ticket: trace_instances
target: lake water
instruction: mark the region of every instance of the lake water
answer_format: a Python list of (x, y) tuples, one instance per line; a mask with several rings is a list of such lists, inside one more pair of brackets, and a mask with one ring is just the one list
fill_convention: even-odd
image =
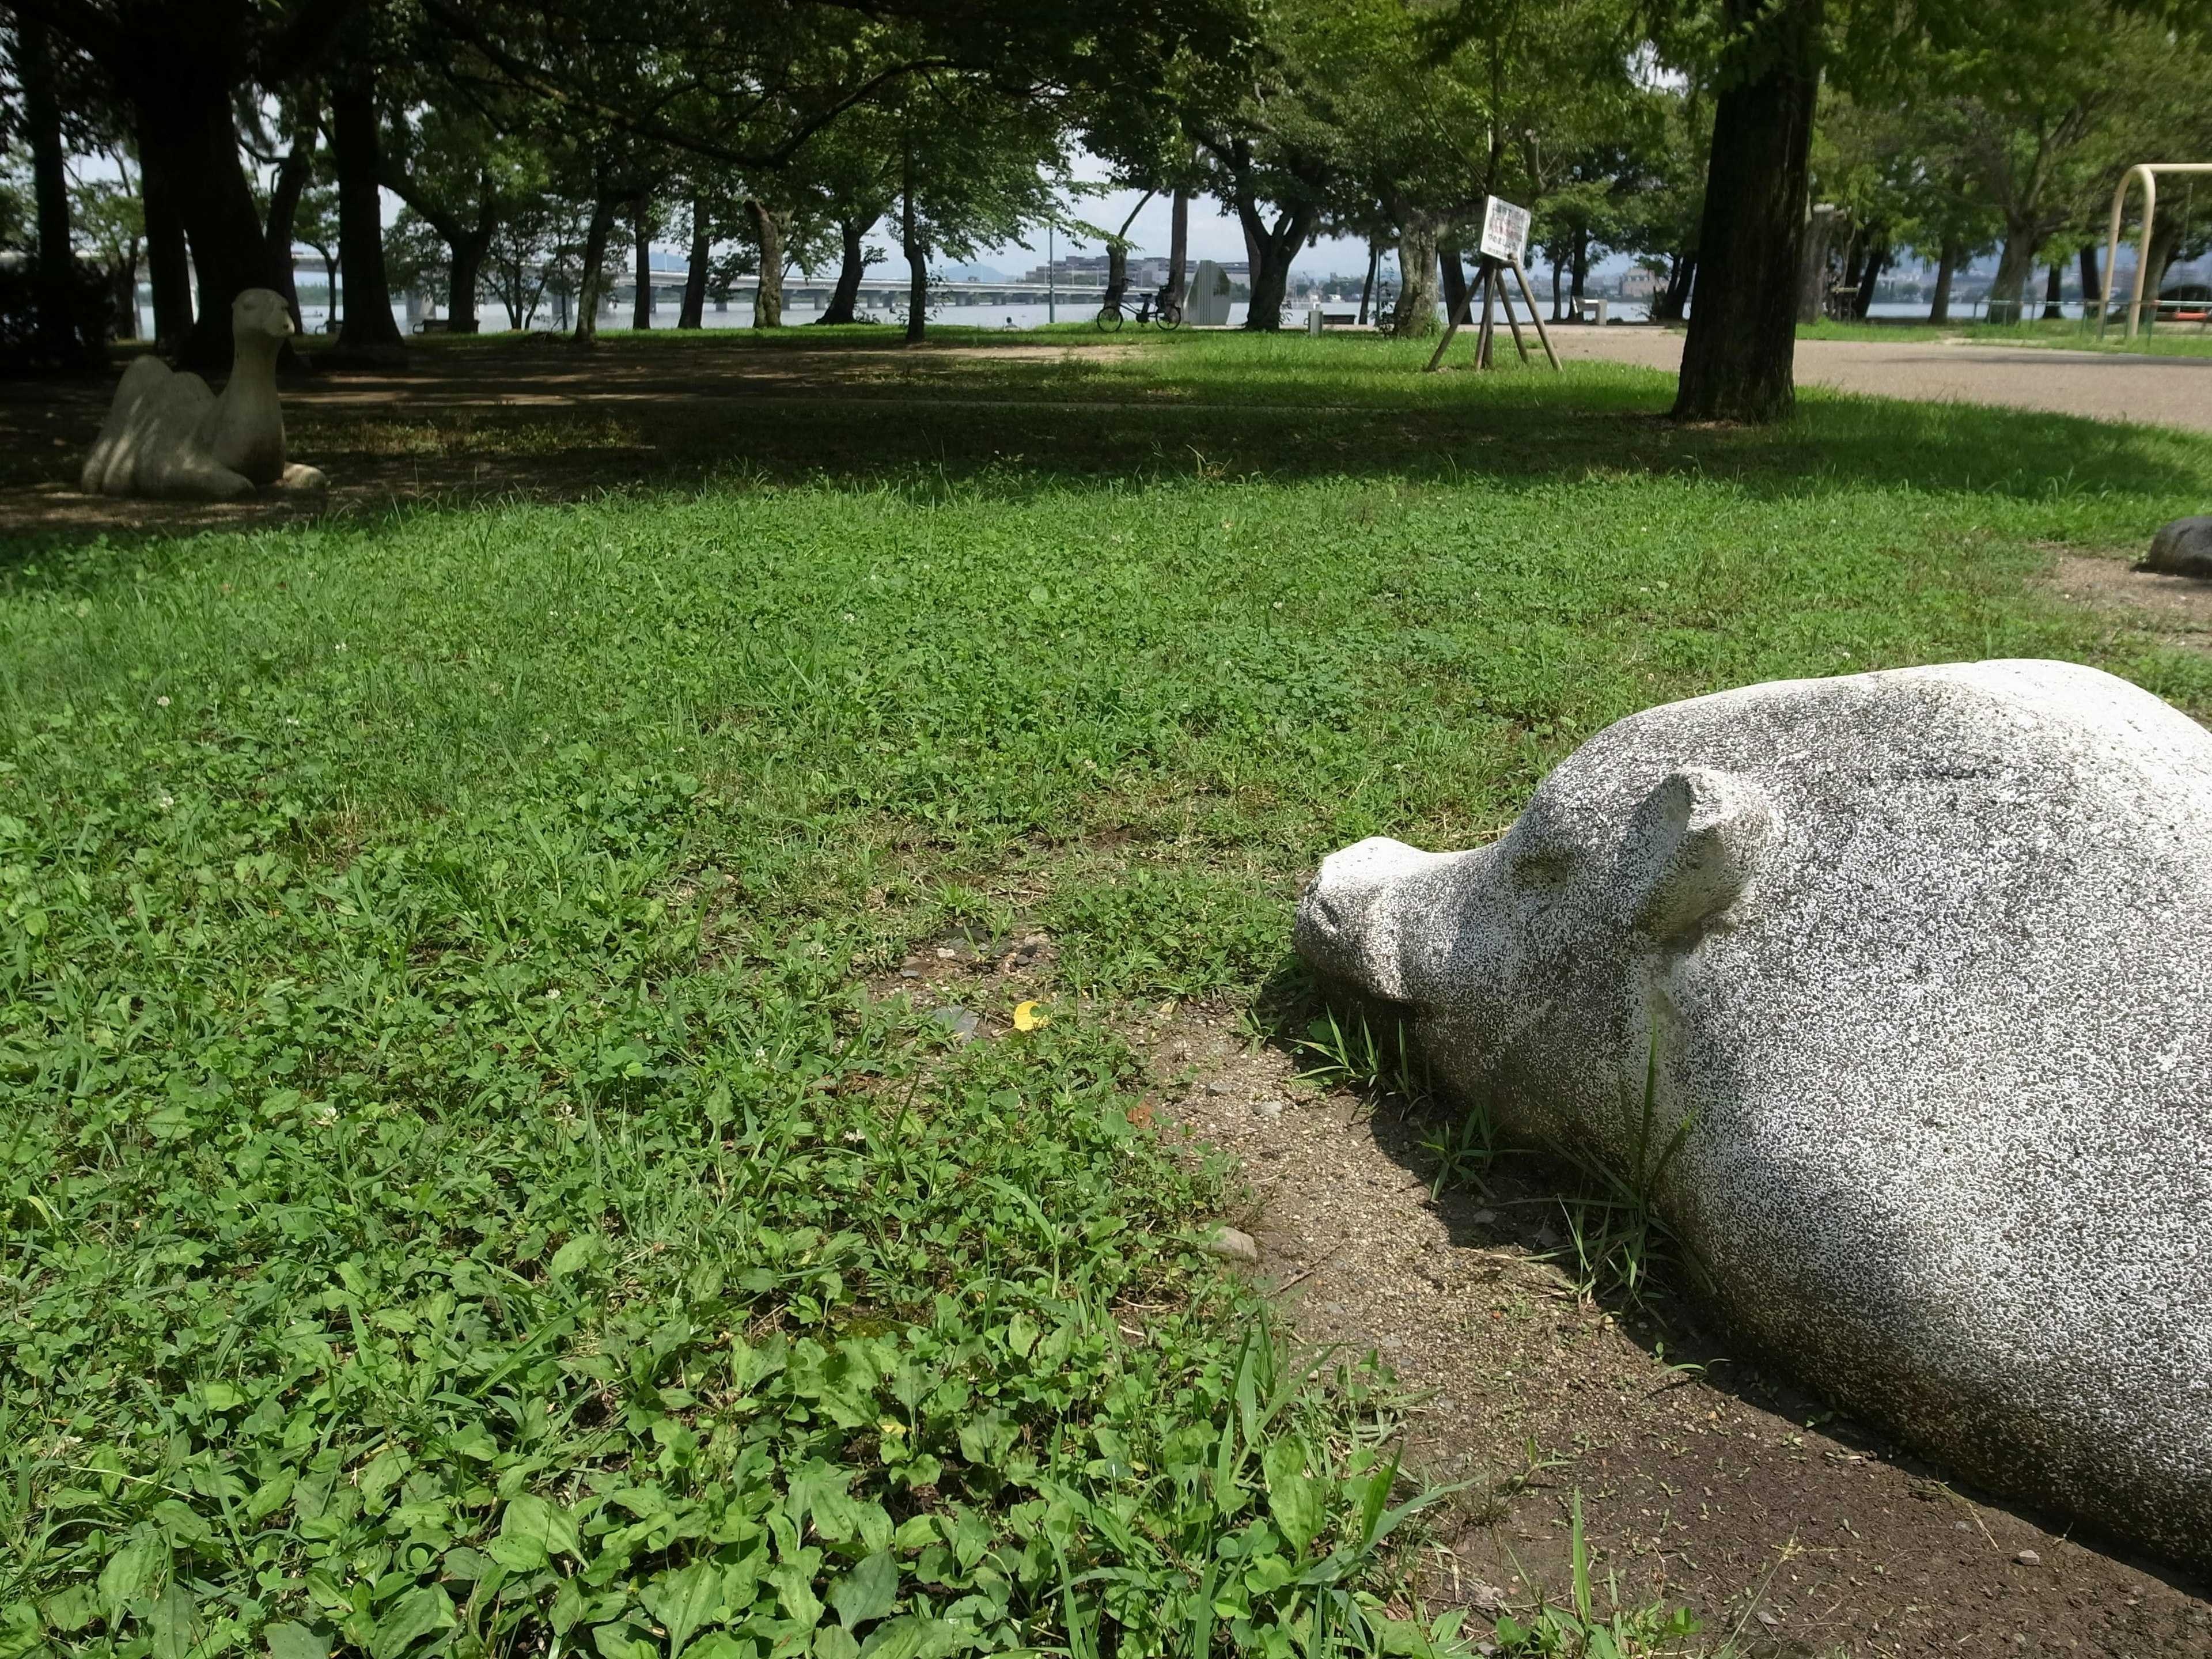
[[(1050, 320), (1064, 324), (1087, 320), (1095, 315), (1095, 303), (1088, 299), (1063, 301), (1050, 307), (1044, 304), (941, 304), (932, 308), (931, 321), (952, 325), (1018, 331), (1042, 327)], [(725, 311), (708, 307), (703, 320), (708, 328), (747, 328), (752, 325), (751, 305), (735, 301)], [(1926, 319), (1927, 302), (1876, 302), (1869, 313), (1876, 319)], [(1608, 301), (1608, 316), (1629, 322), (1646, 321), (1649, 309), (1640, 301)], [(488, 331), (508, 325), (504, 307), (489, 301), (480, 307), (480, 320)], [(1985, 307), (1981, 301), (1959, 301), (1952, 308), (1952, 321), (1960, 323), (1979, 320)], [(817, 307), (794, 305), (783, 313), (787, 322), (796, 326), (815, 321), (821, 313)], [(628, 333), (630, 313), (626, 306), (601, 323), (602, 332)], [(891, 327), (902, 326), (902, 315), (880, 307), (862, 307), (862, 315)], [(320, 332), (328, 314), (324, 307), (304, 306), (303, 316), (308, 332)], [(672, 304), (656, 307), (655, 327), (674, 329), (679, 310)], [(541, 331), (556, 325), (550, 307), (541, 307), (530, 325)], [(2067, 319), (2078, 319), (2084, 314), (2081, 302), (2071, 299), (2061, 307)], [(1247, 310), (1241, 303), (1231, 308), (1230, 327), (1242, 326)], [(152, 333), (151, 307), (141, 307), (142, 336)], [(1303, 325), (1304, 307), (1286, 312), (1285, 326)], [(1356, 307), (1354, 301), (1324, 302), (1332, 313)], [(2031, 301), (2030, 316), (2041, 316), (2041, 301)], [(1548, 295), (1540, 293), (1548, 322)], [(1135, 333), (1133, 323), (1126, 325), (1123, 332)], [(405, 324), (398, 307), (394, 316)]]

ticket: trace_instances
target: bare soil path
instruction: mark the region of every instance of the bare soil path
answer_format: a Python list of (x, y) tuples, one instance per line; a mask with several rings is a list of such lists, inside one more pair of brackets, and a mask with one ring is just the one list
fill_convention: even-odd
[[(1802, 340), (1796, 347), (1796, 370), (1799, 384), (1917, 401), (1954, 401), (2212, 431), (2212, 358), (2152, 356), (1948, 341)], [(1671, 372), (1679, 371), (1684, 335), (1680, 330), (1643, 325), (1559, 326), (1553, 331), (1563, 357), (1625, 362)]]
[(1692, 1607), (1711, 1641), (1738, 1634), (1748, 1652), (1776, 1656), (2059, 1654), (2130, 1659), (2212, 1653), (2212, 1605), (2155, 1568), (2065, 1537), (2033, 1516), (1954, 1485), (1873, 1431), (1839, 1420), (1758, 1366), (1683, 1304), (1662, 1298), (1643, 1314), (1580, 1298), (1562, 1269), (1559, 1172), (1531, 1159), (1501, 1164), (1486, 1193), (1430, 1193), (1433, 1162), (1419, 1144), (1438, 1127), (1367, 1111), (1357, 1099), (1300, 1086), (1287, 1057), (1202, 1012), (1182, 1011), (1143, 1033), (1176, 1114), (1243, 1162), (1261, 1263), (1306, 1340), (1379, 1348), (1405, 1384), (1427, 1397), (1408, 1424), (1409, 1459), (1439, 1481), (1471, 1483), (1456, 1504), (1431, 1590), (1526, 1607), (1540, 1586), (1558, 1599), (1566, 1586), (1568, 1494), (1580, 1491), (1601, 1573), (1617, 1573), (1624, 1605), (1664, 1598)]
[[(2212, 1606), (2198, 1586), (2152, 1563), (2065, 1535), (2063, 1525), (1957, 1485), (1869, 1428), (1833, 1418), (1663, 1290), (1640, 1310), (1579, 1297), (1562, 1265), (1561, 1169), (1532, 1158), (1502, 1159), (1484, 1191), (1431, 1190), (1434, 1161), (1422, 1144), (1441, 1127), (1305, 1081), (1289, 1054), (1221, 1008), (1173, 1003), (1129, 1012), (1121, 1030), (1148, 1062), (1152, 1127), (1214, 1145), (1238, 1161), (1244, 1190), (1226, 1219), (1257, 1242), (1255, 1275), (1303, 1342), (1379, 1352), (1419, 1401), (1405, 1425), (1407, 1462), (1439, 1484), (1466, 1484), (1444, 1513), (1422, 1587), (1431, 1610), (1458, 1601), (1487, 1618), (1566, 1591), (1570, 1497), (1580, 1492), (1601, 1585), (1613, 1577), (1622, 1606), (1688, 1605), (1705, 1626), (1692, 1651), (1711, 1654), (1732, 1637), (1740, 1659), (1934, 1659), (1934, 1656), (2064, 1656), (2066, 1659), (2199, 1659), (2212, 1653)], [(1054, 947), (1033, 932), (1002, 947), (955, 936), (921, 948), (873, 988), (952, 1008), (998, 1006), (1042, 985)]]

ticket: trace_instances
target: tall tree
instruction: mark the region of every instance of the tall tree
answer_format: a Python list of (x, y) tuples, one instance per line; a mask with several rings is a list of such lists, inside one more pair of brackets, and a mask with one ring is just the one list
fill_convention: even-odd
[(33, 172), (35, 235), (36, 351), (43, 361), (63, 367), (77, 367), (88, 360), (90, 348), (80, 334), (75, 263), (56, 44), (46, 25), (32, 18), (18, 18), (14, 30), (13, 65), (22, 95)]
[[(239, 292), (266, 283), (268, 253), (263, 226), (244, 167), (234, 114), (234, 100), (248, 88), (284, 86), (314, 64), (364, 0), (11, 0), (18, 18), (45, 24), (93, 58), (128, 108), (144, 170), (150, 234), (155, 244), (156, 296), (162, 296), (170, 224), (182, 228), (201, 292), (182, 356), (198, 365), (223, 368), (231, 360), (231, 301)], [(173, 294), (156, 307), (175, 322), (178, 308)]]
[(1678, 420), (1772, 421), (1794, 408), (1794, 353), (1810, 149), (1821, 71), (1825, 0), (1722, 0), (1726, 40), (1717, 68), (1711, 152), (1698, 242), (1699, 266), (1674, 410)]
[(906, 339), (916, 344), (924, 337), (928, 303), (928, 262), (933, 255), (969, 259), (985, 247), (1016, 241), (1033, 225), (1065, 222), (1059, 200), (1069, 185), (1060, 120), (1048, 105), (1005, 98), (974, 79), (945, 72), (914, 75), (902, 82), (895, 115), (898, 159), (896, 221), (909, 278)]

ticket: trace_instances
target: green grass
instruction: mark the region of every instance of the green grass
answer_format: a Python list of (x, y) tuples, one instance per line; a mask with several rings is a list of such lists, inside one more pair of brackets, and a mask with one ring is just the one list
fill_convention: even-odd
[(1798, 326), (1799, 339), (1874, 341), (1893, 343), (1960, 339), (1974, 343), (2151, 356), (2212, 356), (2212, 334), (2198, 324), (2166, 321), (2128, 340), (2120, 324), (2110, 324), (2100, 337), (2094, 320), (2069, 319), (2045, 321), (2039, 318), (2017, 325), (1991, 324), (1965, 319), (1954, 323), (1933, 324), (1909, 319), (1875, 319), (1862, 323), (1826, 321)]
[[(1124, 999), (1243, 998), (1283, 969), (1296, 884), (1322, 852), (1374, 831), (1461, 845), (1497, 830), (1556, 759), (1604, 723), (1656, 702), (1762, 678), (2007, 653), (2100, 661), (2194, 708), (2212, 707), (2206, 665), (2072, 613), (2032, 586), (2051, 545), (2130, 546), (2212, 485), (2212, 444), (2179, 434), (1818, 396), (1780, 433), (1673, 430), (1656, 375), (1418, 375), (1418, 346), (1212, 337), (1097, 362), (924, 362), (890, 401), (678, 410), (629, 493), (180, 538), (19, 541), (0, 565), (0, 1121), (9, 1223), (0, 1297), (0, 1654), (498, 1654), (903, 1656), (1028, 1645), (1073, 1653), (1293, 1652), (1454, 1640), (1394, 1623), (1392, 1535), (1419, 1495), (1390, 1461), (1388, 1384), (1352, 1357), (1297, 1358), (1200, 1247), (1229, 1199), (1221, 1167), (1143, 1127), (1141, 1070), (1115, 1028)], [(1059, 942), (1044, 1028), (959, 1044), (922, 1001), (874, 992), (916, 941), (1036, 925)], [(973, 993), (993, 1030), (1014, 993)]]

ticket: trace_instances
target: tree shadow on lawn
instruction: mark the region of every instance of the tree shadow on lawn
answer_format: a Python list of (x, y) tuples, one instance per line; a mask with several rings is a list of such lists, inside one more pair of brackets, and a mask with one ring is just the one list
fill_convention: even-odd
[(1671, 376), (1613, 363), (1574, 363), (1565, 376), (1522, 369), (1425, 376), (1388, 342), (1316, 358), (1282, 341), (1200, 340), (1188, 350), (994, 342), (981, 332), (911, 355), (884, 349), (880, 336), (757, 344), (633, 344), (595, 353), (520, 345), (427, 351), (405, 371), (326, 376), (288, 412), (293, 453), (324, 467), (337, 482), (328, 503), (118, 503), (76, 494), (74, 478), (105, 405), (104, 384), (0, 392), (0, 447), (13, 457), (0, 481), (0, 536), (46, 538), (238, 527), (328, 511), (356, 515), (406, 505), (465, 506), (503, 499), (573, 499), (639, 488), (690, 490), (747, 483), (939, 490), (1018, 498), (1063, 490), (1194, 481), (1487, 483), (1516, 488), (1642, 477), (1718, 483), (1757, 499), (1784, 500), (1875, 489), (2033, 501), (2105, 495), (2148, 498), (2147, 514), (2197, 509), (2212, 491), (2212, 439), (2183, 432), (1960, 404), (1917, 404), (1808, 390), (1796, 419), (1772, 428), (1678, 425), (1666, 418)]

